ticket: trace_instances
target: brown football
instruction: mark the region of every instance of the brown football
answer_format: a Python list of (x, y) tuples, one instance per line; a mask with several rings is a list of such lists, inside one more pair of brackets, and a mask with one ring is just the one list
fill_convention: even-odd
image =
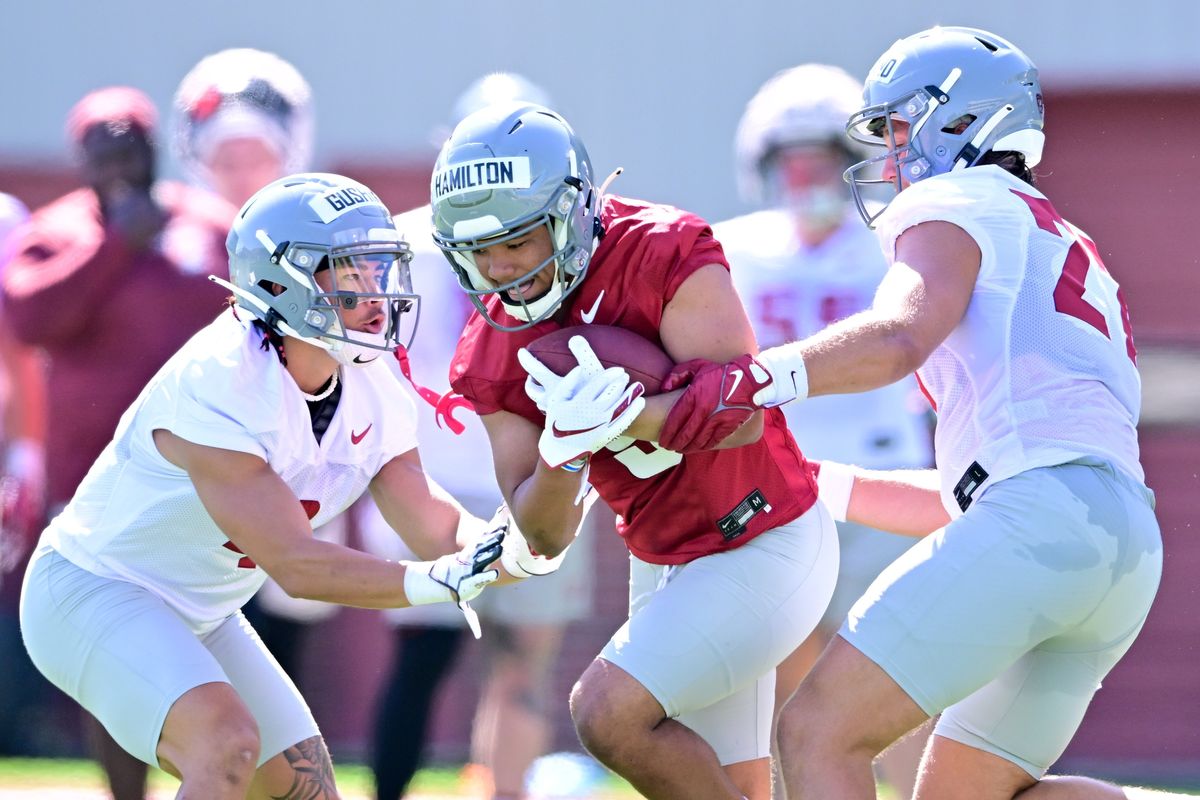
[(633, 380), (640, 381), (644, 386), (647, 395), (657, 394), (663, 381), (674, 366), (673, 360), (658, 345), (627, 329), (611, 326), (586, 324), (561, 329), (541, 337), (529, 344), (527, 349), (556, 374), (564, 375), (578, 363), (568, 346), (569, 339), (576, 334), (585, 338), (604, 367), (618, 366), (624, 368)]

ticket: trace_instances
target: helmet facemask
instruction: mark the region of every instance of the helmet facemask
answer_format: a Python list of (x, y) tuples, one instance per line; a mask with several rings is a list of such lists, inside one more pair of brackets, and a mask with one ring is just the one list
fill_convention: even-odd
[[(955, 68), (941, 87), (927, 86), (892, 101), (866, 107), (853, 115), (847, 123), (846, 131), (850, 138), (865, 146), (886, 149), (883, 154), (866, 159), (848, 167), (843, 178), (849, 183), (855, 204), (869, 227), (874, 227), (874, 223), (886, 206), (874, 211), (868, 209), (864, 187), (891, 185), (898, 194), (906, 183), (913, 183), (934, 174), (932, 161), (922, 149), (922, 133), (942, 104), (949, 102), (947, 92), (957, 80), (961, 72)], [(907, 142), (896, 147), (895, 124), (896, 119), (908, 125)], [(888, 160), (894, 164), (895, 177), (890, 180), (875, 176)], [(937, 147), (944, 160), (947, 148), (939, 143)], [(948, 130), (942, 133), (953, 134)]]
[[(509, 229), (496, 232), (500, 222), (491, 216), (458, 222), (455, 226), (455, 239), (438, 240), (470, 301), (493, 326), (506, 331), (519, 330), (540, 322), (554, 313), (566, 297), (578, 287), (590, 260), (591, 247), (581, 247), (571, 234), (569, 219), (576, 208), (580, 195), (578, 188), (565, 184), (548, 208), (527, 218), (515, 221)], [(530, 271), (504, 284), (496, 284), (479, 269), (474, 253), (481, 248), (498, 247), (531, 234), (543, 226), (546, 230), (553, 249), (550, 255)], [(547, 289), (537, 297), (525, 299), (519, 287), (546, 271), (552, 270), (552, 278)], [(508, 314), (521, 322), (511, 327), (490, 316), (486, 303), (488, 295), (497, 295)]]

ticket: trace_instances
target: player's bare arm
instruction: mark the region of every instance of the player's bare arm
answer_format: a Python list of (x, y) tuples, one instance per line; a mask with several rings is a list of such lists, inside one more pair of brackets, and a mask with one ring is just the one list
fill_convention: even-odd
[[(164, 458), (187, 472), (205, 509), (235, 545), (278, 582), (288, 595), (367, 608), (390, 608), (448, 599), (433, 591), (414, 597), (417, 581), (405, 580), (410, 567), (427, 569), (419, 584), (429, 583), (429, 567), (443, 567), (431, 581), (450, 592), (471, 590), (475, 594), (496, 577), (494, 573), (479, 586), (460, 586), (464, 574), (444, 574), (449, 564), (438, 562), (393, 562), (356, 550), (313, 538), (311, 526), (297, 498), (265, 461), (251, 454), (194, 444), (160, 428), (154, 432), (155, 443)], [(466, 580), (471, 584), (483, 576), (476, 574)], [(459, 571), (473, 575), (468, 564)]]
[(457, 533), (463, 523), (477, 531), (482, 527), (482, 522), (468, 513), (443, 489), (434, 482), (424, 471), (418, 450), (414, 448), (387, 462), (371, 482), (370, 489), (373, 498), (382, 515), (392, 529), (396, 531), (416, 556), (422, 559), (432, 559), (468, 544), (457, 540)]
[(538, 442), (542, 430), (520, 416), (504, 411), (498, 411), (481, 417), (491, 441), (495, 471), (500, 488), (518, 526), (531, 546), (538, 552), (549, 557), (555, 556), (572, 541), (581, 521), (584, 508), (575, 502), (580, 490), (583, 477), (580, 473), (551, 468), (539, 457)]
[[(731, 280), (729, 270), (719, 264), (711, 264), (697, 270), (682, 283), (663, 312), (660, 336), (666, 351), (677, 364), (700, 358), (722, 364), (743, 353), (757, 353), (757, 343), (751, 326)], [(644, 409), (628, 430), (627, 435), (646, 441), (659, 441), (659, 435), (668, 413), (683, 390), (676, 390), (648, 398)], [(752, 443), (762, 435), (761, 414), (755, 414), (750, 420), (722, 441), (719, 447), (733, 447)]]
[(868, 470), (860, 467), (825, 461), (820, 464), (818, 479), (820, 495), (835, 518), (906, 536), (923, 537), (943, 527), (951, 521), (941, 500), (938, 473), (933, 469)]
[(878, 288), (872, 307), (804, 341), (798, 348), (808, 374), (808, 396), (858, 392), (887, 385), (916, 370), (964, 317), (980, 267), (981, 253), (973, 238), (958, 226), (942, 221), (931, 221), (910, 228), (896, 239), (896, 259)]

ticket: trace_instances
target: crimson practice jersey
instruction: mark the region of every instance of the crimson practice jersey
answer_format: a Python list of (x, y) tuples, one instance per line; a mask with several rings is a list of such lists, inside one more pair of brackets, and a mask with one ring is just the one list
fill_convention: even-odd
[[(654, 564), (678, 564), (737, 547), (761, 533), (799, 517), (816, 501), (815, 489), (804, 459), (778, 409), (766, 412), (764, 435), (757, 443), (745, 447), (683, 455), (659, 447), (655, 444), (622, 436), (592, 458), (590, 481), (619, 516), (618, 531), (635, 557)], [(519, 415), (541, 427), (545, 418), (523, 391), (526, 374), (516, 358), (517, 349), (558, 328), (588, 323), (622, 326), (662, 346), (658, 333), (664, 309), (682, 283), (695, 271), (713, 262), (728, 267), (721, 248), (703, 219), (671, 207), (608, 195), (601, 215), (606, 233), (597, 248), (584, 283), (572, 297), (566, 314), (520, 331), (504, 332), (491, 328), (479, 314), (471, 316), (451, 366), (451, 386), (473, 403), (481, 415), (503, 410)]]

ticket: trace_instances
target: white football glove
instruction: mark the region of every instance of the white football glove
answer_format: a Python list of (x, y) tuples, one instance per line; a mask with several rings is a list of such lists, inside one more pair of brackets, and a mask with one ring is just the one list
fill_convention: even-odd
[[(528, 374), (524, 389), (526, 393), (542, 413), (546, 413), (546, 405), (548, 397), (566, 376), (560, 376), (551, 370), (525, 348), (520, 348), (517, 353), (518, 361)], [(582, 370), (589, 378), (601, 374), (605, 369), (585, 338), (573, 335), (568, 342), (568, 347), (576, 359), (578, 366), (570, 371)]]
[(471, 547), (442, 556), (433, 561), (403, 562), (406, 567), (404, 590), (411, 606), (450, 601), (455, 602), (463, 613), (475, 638), (481, 638), (479, 618), (468, 602), (480, 594), (484, 588), (498, 579), (499, 573), (496, 568), (487, 568), (500, 558), (506, 529), (492, 529)]
[(501, 505), (489, 523), (489, 529), (493, 531), (502, 528), (504, 532), (500, 564), (509, 575), (523, 579), (551, 574), (560, 567), (567, 551), (570, 547), (570, 543), (555, 557), (549, 558), (534, 551), (516, 525), (506, 505)]
[(645, 406), (644, 387), (640, 382), (631, 381), (626, 371), (618, 367), (611, 367), (592, 377), (581, 367), (572, 370), (558, 384), (546, 400), (546, 423), (539, 440), (539, 454), (553, 469), (589, 457), (624, 433)]

